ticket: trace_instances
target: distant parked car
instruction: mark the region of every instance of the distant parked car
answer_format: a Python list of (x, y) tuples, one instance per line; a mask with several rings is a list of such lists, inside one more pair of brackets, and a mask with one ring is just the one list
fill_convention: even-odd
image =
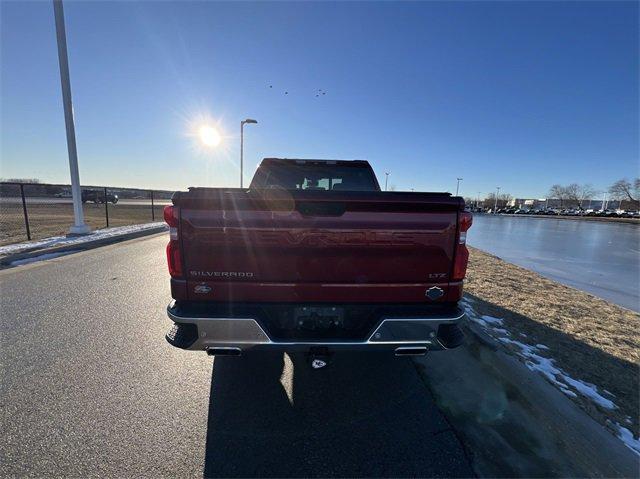
[(617, 217), (625, 218), (629, 218), (632, 217), (626, 210), (620, 209), (614, 210)]
[(613, 210), (607, 209), (605, 210), (601, 210), (598, 212), (598, 216), (603, 217), (612, 217), (616, 216), (615, 211)]
[(54, 197), (59, 198), (71, 198), (72, 196), (72, 194), (71, 193), (67, 191), (63, 191), (55, 194)]
[[(103, 192), (94, 190), (82, 190), (82, 203), (93, 202), (97, 204), (101, 204), (105, 202), (105, 196)], [(106, 201), (115, 204), (118, 202), (118, 196), (114, 194), (106, 193)]]

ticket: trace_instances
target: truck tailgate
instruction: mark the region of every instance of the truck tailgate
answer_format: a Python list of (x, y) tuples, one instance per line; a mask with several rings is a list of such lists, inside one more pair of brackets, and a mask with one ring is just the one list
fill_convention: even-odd
[(231, 283), (289, 284), (300, 287), (316, 285), (369, 285), (447, 283), (451, 271), (460, 201), (445, 194), (354, 192), (314, 192), (215, 190), (208, 189), (203, 193), (174, 198), (174, 203), (180, 207), (180, 228), (185, 276), (188, 282), (212, 284)]

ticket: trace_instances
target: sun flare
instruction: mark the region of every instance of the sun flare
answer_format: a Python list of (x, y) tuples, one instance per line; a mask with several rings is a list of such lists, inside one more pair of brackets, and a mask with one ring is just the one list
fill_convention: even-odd
[(202, 125), (198, 130), (198, 135), (201, 143), (208, 147), (215, 147), (219, 145), (221, 141), (221, 137), (217, 130), (213, 127), (209, 125)]

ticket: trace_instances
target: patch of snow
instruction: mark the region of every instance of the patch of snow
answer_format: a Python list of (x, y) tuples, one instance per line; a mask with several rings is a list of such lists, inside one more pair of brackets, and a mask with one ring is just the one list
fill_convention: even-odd
[(539, 349), (545, 350), (549, 350), (549, 349), (546, 345), (540, 344), (536, 344), (535, 347)]
[(6, 255), (20, 252), (24, 250), (56, 245), (68, 238), (64, 236), (57, 236), (55, 237), (51, 237), (44, 240), (34, 241), (14, 244), (0, 247), (0, 255)]
[(510, 332), (507, 330), (503, 328), (492, 328), (492, 330), (493, 332), (507, 336), (510, 336)]
[(553, 362), (549, 360), (539, 363), (535, 363), (529, 360), (524, 363), (531, 371), (537, 372), (541, 374), (547, 378), (551, 383), (557, 386), (561, 389), (566, 389), (565, 385), (556, 379), (556, 374), (559, 374), (559, 370), (553, 366)]
[[(471, 321), (477, 322), (480, 320), (479, 319), (476, 313), (471, 305), (470, 305), (463, 299), (461, 303), (462, 306), (467, 316)], [(484, 325), (484, 322), (480, 324)]]
[(606, 409), (612, 410), (618, 407), (610, 400), (598, 393), (598, 389), (595, 385), (578, 380), (576, 380), (567, 375), (563, 375), (563, 380), (583, 395), (587, 397), (597, 404)]
[(487, 326), (487, 324), (482, 320), (478, 317), (474, 315), (467, 312), (467, 317), (472, 321), (483, 326)]
[(548, 380), (562, 389), (568, 389), (569, 386), (598, 405), (605, 409), (612, 410), (617, 408), (615, 403), (601, 395), (595, 385), (579, 380), (573, 378), (565, 372), (554, 365), (555, 361), (554, 359), (541, 356), (536, 353), (537, 346), (528, 345), (506, 338), (498, 338), (502, 343), (514, 345), (520, 349), (519, 354), (526, 359), (525, 363), (530, 370), (536, 371), (545, 376)]
[(524, 356), (529, 357), (534, 356), (537, 348), (534, 346), (528, 345), (518, 341), (507, 338), (499, 338), (503, 343), (512, 344), (516, 346), (520, 349)]
[(87, 235), (70, 237), (62, 236), (51, 237), (43, 240), (19, 243), (0, 247), (0, 256), (11, 254), (16, 254), (22, 252), (49, 247), (80, 244), (92, 241), (123, 235), (155, 228), (166, 224), (162, 222), (155, 222), (142, 224), (125, 226), (107, 228), (96, 230), (92, 233)]
[(520, 332), (519, 335), (522, 337), (526, 337), (524, 338), (528, 337), (526, 334)]
[(630, 430), (622, 426), (617, 423), (614, 424), (617, 429), (617, 435), (620, 440), (628, 447), (637, 454), (640, 455), (640, 439), (635, 438)]
[(567, 395), (571, 397), (577, 398), (577, 394), (574, 392), (568, 389), (564, 388), (560, 388), (561, 391)]
[(72, 253), (75, 251), (64, 251), (66, 252), (49, 253), (29, 258), (24, 259), (16, 260), (10, 263), (11, 266), (18, 266), (33, 263), (40, 261), (51, 259), (67, 255)]
[(486, 315), (479, 317), (472, 308), (470, 308), (465, 310), (470, 320), (492, 331), (496, 332), (500, 334), (509, 334), (507, 330), (502, 328), (497, 328), (493, 326), (495, 325), (499, 326), (502, 325), (503, 321), (502, 319)]
[(502, 325), (503, 321), (503, 319), (497, 318), (491, 316), (485, 315), (484, 315), (481, 317), (484, 322), (491, 324)]

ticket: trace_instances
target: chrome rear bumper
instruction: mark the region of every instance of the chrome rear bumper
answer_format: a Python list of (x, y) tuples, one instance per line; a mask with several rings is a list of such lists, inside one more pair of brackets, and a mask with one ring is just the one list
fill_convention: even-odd
[(173, 328), (167, 335), (167, 341), (177, 347), (190, 350), (207, 350), (211, 348), (238, 348), (242, 350), (262, 350), (305, 351), (311, 348), (325, 347), (332, 350), (395, 350), (400, 347), (414, 346), (425, 347), (429, 350), (450, 349), (459, 345), (462, 340), (462, 333), (457, 326), (466, 313), (460, 308), (453, 308), (445, 314), (440, 313), (418, 317), (387, 316), (380, 319), (365, 340), (281, 340), (270, 337), (257, 318), (243, 317), (211, 317), (201, 314), (192, 314), (179, 308), (172, 302), (167, 308), (168, 317), (175, 323)]

